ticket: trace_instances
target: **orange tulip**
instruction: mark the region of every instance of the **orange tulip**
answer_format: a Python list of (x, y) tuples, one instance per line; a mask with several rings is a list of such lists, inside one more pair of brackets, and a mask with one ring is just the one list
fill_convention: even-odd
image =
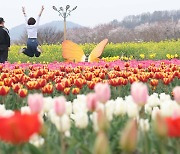
[(44, 93), (51, 94), (53, 91), (53, 85), (50, 83), (46, 84), (42, 89), (43, 94)]
[(4, 81), (4, 85), (10, 87), (12, 86), (12, 82), (13, 83), (11, 78), (5, 78)]
[(158, 84), (158, 80), (156, 79), (152, 79), (150, 82), (151, 86), (156, 87)]
[(15, 93), (18, 93), (19, 89), (21, 89), (23, 86), (21, 84), (17, 83), (18, 84), (13, 84), (12, 88)]
[(65, 83), (63, 82), (59, 83), (58, 82), (55, 86), (58, 91), (63, 91), (65, 88)]
[(80, 89), (78, 88), (73, 88), (72, 90), (72, 94), (76, 95), (80, 93)]
[(18, 94), (21, 98), (25, 98), (26, 97), (28, 92), (27, 89), (19, 89)]
[(0, 86), (0, 95), (3, 96), (7, 95), (9, 92), (10, 88), (6, 86)]
[(65, 94), (68, 95), (70, 94), (70, 88), (65, 88), (64, 91)]

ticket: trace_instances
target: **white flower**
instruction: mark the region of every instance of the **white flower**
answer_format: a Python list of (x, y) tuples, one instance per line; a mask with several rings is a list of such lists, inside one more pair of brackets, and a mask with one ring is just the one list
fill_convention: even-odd
[(162, 93), (158, 96), (160, 96), (160, 102), (163, 103), (166, 101), (170, 101), (171, 99), (170, 95), (164, 94), (166, 93)]
[(117, 98), (115, 101), (114, 114), (117, 116), (121, 115), (125, 115), (127, 110), (126, 107), (127, 109), (126, 102), (121, 98)]
[(107, 101), (107, 103), (105, 105), (106, 116), (109, 122), (110, 121), (113, 119), (114, 108), (114, 104), (115, 104), (113, 100), (111, 100)]
[(25, 107), (21, 107), (21, 113), (24, 114), (31, 114), (31, 110), (29, 106), (23, 106)]
[(93, 123), (93, 127), (96, 133), (97, 132), (98, 132), (99, 129), (98, 124), (98, 116), (97, 112), (93, 112), (93, 113), (90, 117)]
[(75, 122), (76, 127), (79, 128), (83, 129), (87, 127), (88, 126), (88, 122), (89, 122), (87, 113), (82, 112), (78, 112), (80, 113), (72, 114), (71, 117)]
[(0, 114), (5, 111), (6, 111), (4, 103), (2, 106), (0, 103)]
[(72, 114), (72, 102), (66, 102), (65, 106), (66, 104), (66, 114), (68, 115)]
[(148, 131), (150, 126), (149, 127), (149, 123), (148, 119), (140, 119), (139, 121), (139, 125), (141, 130), (147, 132)]
[(148, 104), (146, 104), (145, 107), (145, 113), (151, 115), (152, 111), (152, 107)]
[(3, 117), (8, 117), (6, 118), (10, 117), (14, 115), (14, 111), (10, 110), (5, 110), (4, 112), (0, 113), (0, 116)]
[(85, 112), (86, 114), (88, 110), (86, 100), (86, 96), (84, 101), (84, 95), (80, 95), (79, 94), (78, 99), (74, 99), (73, 102), (73, 113), (75, 114), (81, 112)]
[(49, 112), (53, 107), (53, 103), (54, 105), (53, 99), (50, 97), (45, 97), (43, 100), (43, 105), (44, 103), (43, 108), (43, 112)]
[(29, 142), (34, 145), (34, 146), (39, 147), (43, 145), (45, 141), (43, 140), (45, 139), (40, 136), (36, 134), (34, 134), (30, 139), (30, 141)]
[(161, 113), (160, 109), (158, 107), (154, 107), (152, 110), (151, 116), (154, 121), (157, 115), (157, 113)]
[(170, 100), (166, 100), (168, 101), (163, 101), (165, 102), (161, 103), (161, 110), (162, 116), (168, 117), (166, 116), (172, 116), (174, 112), (174, 110), (178, 110), (180, 108), (178, 104), (174, 101)]
[(58, 131), (65, 133), (65, 132), (70, 130), (71, 122), (70, 124), (70, 119), (68, 115), (65, 114), (61, 117), (56, 117), (54, 121), (54, 123)]
[(160, 105), (160, 101), (158, 97), (158, 94), (155, 93), (150, 96), (148, 98), (147, 104), (151, 107), (155, 107), (159, 105)]
[(67, 137), (70, 137), (71, 135), (70, 131), (67, 131), (63, 134)]
[(135, 103), (131, 102), (127, 103), (127, 113), (130, 118), (133, 118), (138, 117), (139, 113), (138, 107)]
[(66, 114), (65, 114), (61, 117), (57, 116), (54, 110), (52, 108), (49, 112), (48, 117), (49, 115), (49, 118), (54, 125), (55, 123), (56, 129), (57, 127), (57, 130), (64, 133), (64, 132), (69, 131), (71, 124), (71, 122), (69, 116)]

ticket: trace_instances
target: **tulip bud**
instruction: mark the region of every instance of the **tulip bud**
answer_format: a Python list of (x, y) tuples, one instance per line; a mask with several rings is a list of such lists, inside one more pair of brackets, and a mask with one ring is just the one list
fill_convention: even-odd
[(100, 132), (100, 134), (99, 132), (95, 142), (94, 153), (95, 154), (110, 154), (110, 151), (108, 139), (105, 133), (104, 132)]
[(30, 94), (28, 97), (28, 104), (30, 108), (33, 113), (40, 113), (43, 107), (43, 95), (41, 94)]
[(66, 99), (63, 97), (58, 97), (54, 98), (54, 104), (55, 102), (54, 106), (55, 104), (54, 109), (57, 115), (62, 116), (66, 111), (66, 106), (65, 102), (66, 104)]
[(180, 104), (180, 86), (178, 86), (174, 88), (173, 91), (174, 98), (177, 103)]
[(142, 83), (138, 82), (134, 82), (131, 87), (131, 94), (134, 101), (134, 102), (140, 106), (142, 106), (146, 104), (148, 97), (148, 89), (146, 85)]
[(107, 130), (109, 125), (108, 122), (105, 112), (101, 109), (98, 109), (97, 114), (98, 112), (98, 120), (97, 118), (98, 122), (99, 131), (106, 131)]
[(166, 137), (168, 132), (167, 126), (166, 123), (165, 118), (162, 117), (159, 112), (156, 114), (156, 115), (154, 123), (154, 129), (157, 135), (159, 135), (161, 137)]
[(137, 123), (135, 120), (130, 120), (132, 121), (129, 121), (124, 130), (122, 133), (121, 139), (120, 140), (120, 144), (123, 150), (130, 153), (130, 152), (134, 152), (136, 148), (138, 134)]
[(92, 112), (96, 110), (98, 105), (97, 95), (95, 93), (91, 93), (87, 95), (87, 106), (90, 112), (91, 110)]
[(110, 99), (111, 95), (111, 91), (109, 85), (105, 83), (106, 84), (101, 83), (97, 83), (99, 84), (96, 84), (94, 89), (96, 94), (97, 94), (97, 97), (100, 102), (105, 103)]
[(28, 92), (27, 89), (19, 89), (18, 93), (21, 98), (25, 98), (26, 97)]

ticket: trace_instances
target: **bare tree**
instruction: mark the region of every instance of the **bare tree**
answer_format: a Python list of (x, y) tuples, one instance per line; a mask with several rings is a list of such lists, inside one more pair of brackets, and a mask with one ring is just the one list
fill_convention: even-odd
[[(57, 30), (56, 28), (52, 27), (45, 27), (41, 29), (38, 32), (38, 41), (40, 45), (43, 44), (57, 44), (62, 42), (63, 38), (63, 32)], [(19, 40), (15, 41), (14, 44), (26, 44), (28, 36), (27, 37), (27, 32), (25, 31), (22, 36), (21, 36)]]

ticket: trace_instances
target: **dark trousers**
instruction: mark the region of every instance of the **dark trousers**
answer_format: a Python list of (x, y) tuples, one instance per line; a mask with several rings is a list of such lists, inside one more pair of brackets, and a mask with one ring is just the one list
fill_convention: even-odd
[(7, 62), (8, 54), (8, 50), (0, 50), (0, 63), (5, 63), (6, 60)]
[(31, 57), (35, 57), (33, 56), (39, 57), (41, 53), (39, 51), (38, 53), (37, 46), (38, 48), (38, 43), (37, 39), (32, 38), (28, 38), (27, 44), (27, 48), (23, 48), (25, 49), (23, 53), (28, 56)]

